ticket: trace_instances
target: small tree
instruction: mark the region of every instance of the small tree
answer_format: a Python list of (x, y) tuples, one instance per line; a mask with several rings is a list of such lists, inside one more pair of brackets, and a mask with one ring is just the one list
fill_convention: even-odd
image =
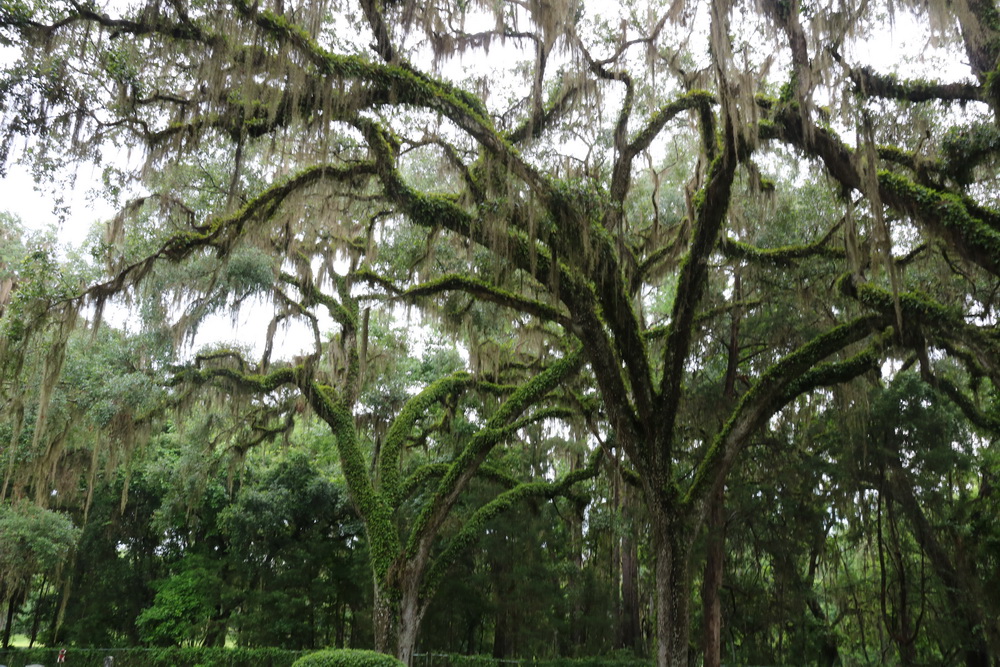
[(4, 646), (9, 645), (10, 623), (17, 606), (29, 595), (34, 578), (38, 575), (56, 575), (66, 561), (80, 533), (70, 520), (61, 514), (45, 509), (24, 500), (14, 503), (0, 503), (0, 609), (7, 609), (6, 613), (0, 616), (0, 629), (4, 629)]

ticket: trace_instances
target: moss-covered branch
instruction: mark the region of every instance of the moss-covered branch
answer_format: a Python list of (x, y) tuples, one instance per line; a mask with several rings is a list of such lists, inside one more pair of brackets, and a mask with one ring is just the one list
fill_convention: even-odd
[[(449, 468), (449, 463), (434, 463), (422, 465), (405, 478), (400, 488), (400, 496), (404, 499), (411, 497), (414, 492), (428, 483), (445, 475)], [(482, 465), (476, 473), (475, 478), (495, 483), (504, 488), (513, 488), (522, 482), (502, 471), (489, 465)]]
[(828, 243), (829, 238), (825, 237), (815, 242), (802, 245), (773, 248), (762, 248), (743, 242), (728, 238), (722, 238), (719, 245), (720, 249), (728, 258), (739, 259), (760, 264), (778, 267), (786, 267), (794, 265), (797, 260), (806, 259), (815, 257), (831, 259), (841, 259), (845, 257), (845, 252), (843, 248), (831, 247)]
[(869, 370), (877, 369), (881, 359), (879, 352), (885, 345), (882, 335), (861, 352), (846, 360), (839, 362), (821, 363), (823, 359), (842, 350), (885, 328), (892, 320), (880, 315), (867, 315), (823, 333), (793, 351), (765, 371), (741, 398), (724, 427), (720, 430), (697, 467), (694, 478), (683, 499), (687, 505), (703, 501), (716, 483), (726, 475), (738, 451), (767, 420), (793, 399), (818, 387), (845, 382)]
[[(918, 184), (902, 175), (882, 169), (877, 176), (879, 202), (908, 216), (935, 235), (944, 239), (965, 258), (977, 264), (994, 275), (1000, 276), (1000, 229), (972, 214), (965, 202), (960, 196)], [(830, 174), (849, 190), (864, 191), (862, 180), (853, 152), (830, 130), (814, 126), (809, 133), (803, 131), (801, 115), (788, 106), (772, 108), (774, 120), (774, 135), (823, 160)]]
[(896, 74), (881, 74), (868, 67), (849, 69), (849, 75), (859, 93), (866, 96), (915, 102), (938, 101), (955, 101), (962, 102), (985, 101), (982, 87), (977, 84), (966, 82), (941, 83), (936, 81), (917, 79), (900, 79)]
[(987, 375), (1000, 385), (1000, 335), (991, 327), (982, 327), (967, 323), (962, 309), (943, 305), (928, 295), (914, 291), (900, 293), (894, 296), (891, 292), (868, 283), (856, 285), (846, 276), (841, 282), (841, 290), (854, 297), (868, 308), (887, 317), (891, 316), (898, 307), (903, 317), (904, 326), (914, 326), (916, 331), (904, 330), (903, 342), (913, 347), (923, 348), (925, 339), (938, 345), (963, 362), (975, 374)]
[(551, 198), (552, 186), (544, 175), (524, 160), (516, 149), (494, 127), (487, 110), (479, 98), (448, 82), (428, 76), (404, 62), (390, 63), (375, 63), (358, 56), (333, 54), (321, 47), (306, 31), (279, 15), (243, 0), (238, 0), (234, 3), (238, 12), (256, 25), (269, 37), (277, 42), (290, 45), (313, 65), (320, 76), (362, 82), (365, 99), (360, 103), (356, 100), (349, 105), (353, 109), (374, 107), (383, 104), (403, 105), (411, 104), (440, 113), (455, 123), (485, 149), (499, 158), (514, 173), (545, 199)]
[(490, 302), (549, 321), (568, 326), (568, 316), (556, 308), (536, 300), (529, 299), (520, 295), (489, 284), (482, 280), (469, 276), (457, 274), (450, 274), (417, 285), (402, 292), (401, 297), (408, 299), (451, 291), (461, 291)]
[(416, 424), (433, 405), (469, 387), (474, 382), (468, 373), (458, 373), (433, 382), (416, 395), (409, 399), (392, 422), (383, 444), (378, 463), (380, 488), (387, 501), (392, 507), (396, 507), (404, 496), (400, 470), (400, 455)]
[[(663, 363), (663, 374), (658, 402), (666, 443), (670, 442), (679, 407), (685, 366), (688, 360), (697, 310), (707, 285), (708, 259), (715, 247), (727, 213), (738, 160), (736, 130), (727, 119), (721, 151), (709, 166), (705, 185), (695, 198), (695, 217), (689, 250), (682, 260), (679, 268), (677, 295), (673, 305)], [(666, 451), (649, 451), (646, 456), (655, 470), (670, 465), (672, 455), (669, 444)]]
[(683, 111), (694, 109), (707, 109), (716, 102), (715, 96), (707, 91), (694, 90), (663, 106), (654, 113), (645, 127), (636, 133), (629, 145), (628, 150), (630, 154), (634, 156), (647, 149), (667, 123)]
[(299, 384), (300, 388), (314, 411), (331, 429), (350, 497), (364, 523), (369, 542), (372, 571), (377, 581), (384, 581), (401, 547), (394, 520), (392, 508), (383, 496), (376, 491), (369, 476), (368, 468), (358, 440), (353, 415), (331, 388), (305, 378)]
[(223, 367), (205, 368), (206, 369), (189, 368), (183, 369), (174, 374), (167, 382), (167, 386), (178, 386), (183, 384), (202, 385), (221, 380), (226, 382), (227, 386), (248, 394), (266, 394), (274, 391), (284, 385), (297, 383), (299, 370), (292, 368), (284, 368), (275, 370), (265, 374), (247, 373), (238, 368)]
[(427, 560), (433, 539), (458, 498), (492, 449), (512, 433), (522, 414), (556, 388), (578, 369), (581, 361), (581, 352), (577, 351), (557, 361), (521, 386), (499, 406), (483, 428), (479, 430), (452, 463), (449, 470), (439, 483), (434, 496), (417, 518), (410, 533), (405, 550), (407, 557)]
[(449, 568), (459, 556), (476, 543), (485, 532), (489, 522), (518, 503), (531, 498), (544, 498), (551, 499), (569, 492), (573, 485), (594, 477), (598, 474), (600, 462), (603, 454), (599, 447), (591, 454), (585, 467), (567, 474), (561, 479), (551, 482), (528, 482), (522, 483), (500, 494), (477, 510), (467, 519), (458, 533), (450, 541), (444, 550), (435, 560), (428, 573), (421, 591), (421, 596), (426, 599), (432, 596)]
[(919, 185), (906, 177), (887, 171), (880, 171), (878, 175), (881, 196), (884, 203), (909, 216), (943, 238), (965, 258), (977, 264), (996, 276), (1000, 276), (1000, 231), (981, 219), (973, 215), (959, 196)]

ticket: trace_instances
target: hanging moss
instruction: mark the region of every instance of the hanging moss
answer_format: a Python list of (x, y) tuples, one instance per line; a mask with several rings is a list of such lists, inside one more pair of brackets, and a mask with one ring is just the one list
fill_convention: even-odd
[(320, 47), (304, 29), (288, 21), (285, 17), (268, 10), (258, 10), (243, 0), (236, 3), (239, 10), (250, 18), (275, 39), (281, 41), (290, 41), (302, 49), (323, 74), (365, 80), (382, 88), (376, 91), (384, 95), (391, 95), (397, 102), (422, 104), (442, 111), (463, 126), (462, 116), (466, 116), (485, 128), (493, 128), (488, 113), (480, 100), (449, 83), (424, 76), (405, 66), (377, 64), (359, 56), (346, 56), (329, 53)]

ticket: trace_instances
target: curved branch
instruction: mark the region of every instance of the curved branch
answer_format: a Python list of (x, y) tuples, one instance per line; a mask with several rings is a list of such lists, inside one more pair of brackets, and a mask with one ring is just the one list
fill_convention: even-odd
[(411, 299), (451, 291), (461, 291), (490, 302), (549, 321), (557, 323), (568, 328), (569, 324), (567, 315), (558, 309), (539, 301), (533, 300), (494, 286), (472, 277), (459, 274), (449, 274), (410, 288), (400, 294), (400, 298)]
[(405, 443), (418, 420), (423, 417), (432, 405), (473, 385), (473, 378), (465, 372), (452, 375), (433, 382), (407, 401), (391, 424), (382, 447), (378, 463), (380, 488), (390, 506), (396, 507), (405, 495), (401, 478), (399, 458)]
[(558, 361), (522, 385), (503, 403), (451, 464), (449, 471), (441, 480), (433, 498), (417, 518), (410, 533), (405, 549), (407, 556), (423, 562), (429, 556), (434, 537), (468, 483), (491, 450), (514, 430), (522, 413), (558, 387), (571, 375), (578, 370), (581, 360), (581, 354), (579, 350)]
[(515, 503), (532, 498), (545, 498), (550, 499), (569, 493), (573, 485), (597, 476), (603, 452), (602, 448), (597, 448), (591, 454), (586, 466), (568, 474), (560, 480), (552, 482), (534, 482), (522, 483), (502, 493), (475, 511), (436, 559), (430, 569), (421, 590), (421, 594), (424, 599), (431, 598), (447, 570), (463, 552), (475, 544), (484, 533), (489, 521), (512, 507)]
[(794, 398), (819, 387), (842, 383), (871, 370), (877, 370), (882, 357), (878, 353), (886, 344), (886, 335), (880, 335), (867, 349), (842, 362), (819, 363), (825, 358), (885, 329), (894, 318), (888, 319), (880, 314), (865, 316), (821, 334), (790, 353), (768, 369), (741, 398), (728, 421), (718, 434), (697, 466), (694, 479), (683, 499), (684, 503), (689, 505), (702, 502), (720, 480), (724, 479), (738, 451), (763, 424)]
[[(246, 373), (239, 369), (223, 367), (217, 367), (208, 369), (186, 368), (178, 371), (166, 384), (172, 387), (184, 384), (204, 385), (217, 380), (226, 380), (230, 385), (248, 393), (263, 394), (272, 392), (286, 384), (297, 384), (302, 368), (284, 368), (275, 370), (265, 374)], [(229, 357), (236, 355), (225, 355)]]
[(348, 182), (374, 173), (374, 165), (370, 163), (359, 163), (345, 167), (323, 165), (307, 168), (278, 184), (273, 185), (253, 198), (240, 210), (230, 215), (216, 218), (191, 231), (178, 233), (166, 240), (156, 252), (117, 271), (113, 279), (91, 286), (81, 294), (79, 298), (90, 297), (100, 302), (121, 291), (127, 286), (138, 284), (149, 272), (158, 261), (165, 260), (177, 263), (201, 249), (211, 248), (223, 253), (228, 251), (253, 220), (265, 219), (273, 215), (284, 201), (296, 191), (324, 179)]
[[(411, 473), (404, 481), (400, 489), (401, 499), (409, 498), (415, 490), (433, 479), (439, 479), (445, 475), (450, 467), (448, 463), (434, 463), (421, 466)], [(496, 483), (507, 489), (517, 486), (520, 482), (515, 478), (497, 469), (485, 465), (480, 467), (476, 474), (476, 478)]]
[(798, 246), (789, 246), (778, 248), (762, 248), (729, 238), (720, 239), (719, 249), (730, 259), (740, 259), (780, 267), (786, 267), (794, 265), (797, 260), (817, 257), (829, 259), (843, 259), (846, 254), (844, 248), (838, 248), (827, 245), (829, 234), (814, 242)]
[(932, 385), (943, 392), (961, 411), (972, 424), (993, 436), (1000, 435), (1000, 419), (986, 413), (978, 408), (970, 397), (953, 383), (943, 377), (931, 376), (930, 380)]

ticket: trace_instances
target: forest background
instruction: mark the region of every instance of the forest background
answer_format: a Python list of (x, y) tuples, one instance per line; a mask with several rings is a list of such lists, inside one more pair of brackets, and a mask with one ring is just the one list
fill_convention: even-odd
[[(626, 2), (607, 7), (568, 1), (493, 2), (150, 0), (131, 4), (2, 0), (0, 41), (17, 54), (0, 79), (3, 165), (30, 171), (56, 202), (75, 172), (98, 165), (101, 195), (118, 211), (73, 252), (59, 251), (53, 233), (30, 234), (13, 215), (2, 217), (0, 440), (0, 626), (53, 645), (372, 646), (412, 664), (417, 649), (521, 657), (599, 655), (621, 650), (666, 665), (748, 663), (992, 665), (1000, 654), (997, 307), (1000, 242), (997, 179), (1000, 18), (994, 2)], [(249, 304), (268, 315), (257, 343), (191, 344), (208, 316), (238, 317)], [(291, 323), (307, 333), (304, 354), (288, 355), (274, 341)], [(892, 58), (872, 56), (902, 34), (917, 47)], [(128, 327), (102, 326), (103, 314), (128, 309)], [(66, 226), (89, 216), (67, 208)]]

